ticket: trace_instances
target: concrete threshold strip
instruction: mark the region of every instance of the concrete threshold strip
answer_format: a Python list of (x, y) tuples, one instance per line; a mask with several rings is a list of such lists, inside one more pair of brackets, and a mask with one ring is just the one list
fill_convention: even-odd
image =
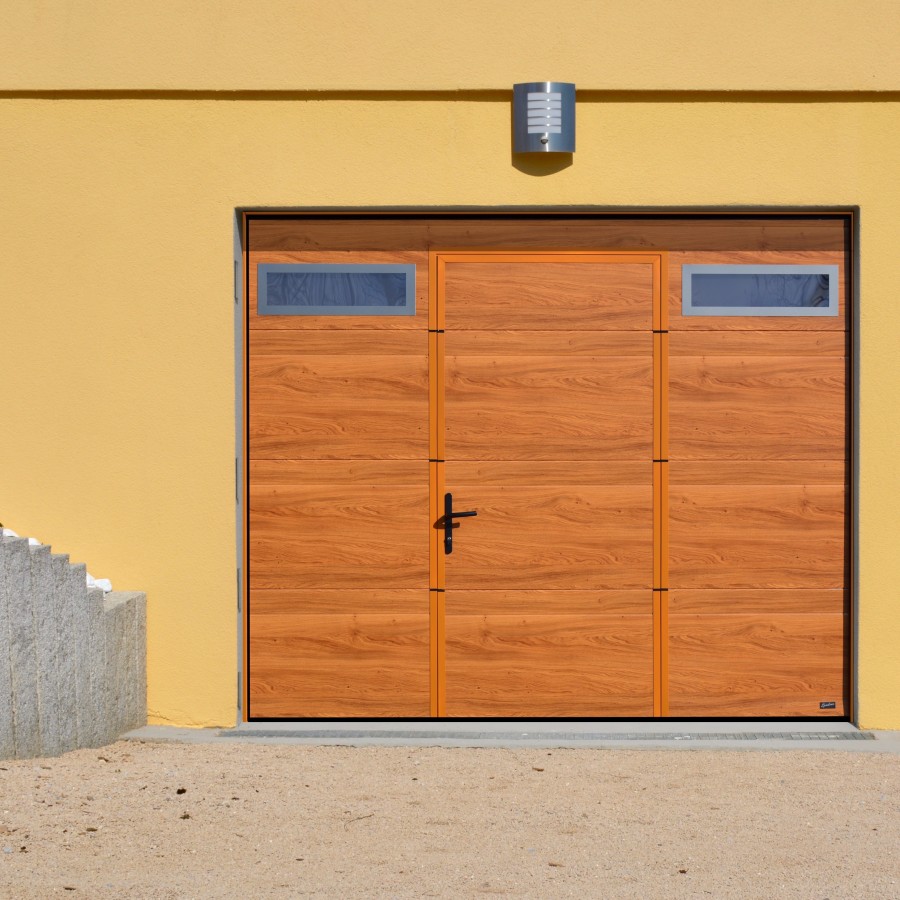
[(284, 745), (373, 747), (572, 748), (634, 749), (714, 749), (797, 750), (810, 749), (900, 753), (900, 731), (864, 731), (847, 722), (632, 722), (487, 722), (483, 721), (415, 722), (353, 721), (344, 723), (320, 722), (250, 722), (228, 729), (189, 729), (150, 725), (125, 734), (125, 739), (147, 741), (172, 740), (196, 743), (258, 743)]

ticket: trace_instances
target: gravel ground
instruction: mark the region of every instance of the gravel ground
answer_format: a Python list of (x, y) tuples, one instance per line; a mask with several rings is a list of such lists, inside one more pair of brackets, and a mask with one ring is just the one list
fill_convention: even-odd
[(57, 759), (0, 762), (0, 898), (84, 897), (99, 898), (479, 897), (716, 898), (900, 898), (900, 756), (819, 751), (363, 748), (120, 742), (104, 749), (75, 751)]

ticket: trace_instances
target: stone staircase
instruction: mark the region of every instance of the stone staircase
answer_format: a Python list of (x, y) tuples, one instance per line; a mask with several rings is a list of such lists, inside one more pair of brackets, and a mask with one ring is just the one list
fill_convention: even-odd
[(25, 538), (0, 537), (0, 759), (54, 756), (78, 748), (102, 746), (117, 739), (122, 733), (146, 724), (146, 596), (137, 592), (109, 592), (87, 587), (85, 564), (71, 564), (67, 555), (52, 553), (49, 545), (30, 546)]

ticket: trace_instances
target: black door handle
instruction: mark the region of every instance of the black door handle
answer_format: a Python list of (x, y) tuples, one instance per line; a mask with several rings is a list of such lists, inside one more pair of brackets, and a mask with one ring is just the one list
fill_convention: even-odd
[(465, 511), (453, 512), (453, 502), (451, 493), (445, 493), (444, 502), (444, 514), (443, 518), (444, 534), (444, 545), (445, 555), (451, 554), (453, 550), (452, 531), (454, 526), (453, 521), (454, 518), (471, 517), (477, 516), (477, 511)]

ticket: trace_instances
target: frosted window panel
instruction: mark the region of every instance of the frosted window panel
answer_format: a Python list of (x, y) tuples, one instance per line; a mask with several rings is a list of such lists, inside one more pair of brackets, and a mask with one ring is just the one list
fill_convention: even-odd
[(338, 306), (345, 307), (368, 306), (404, 306), (406, 301), (404, 276), (398, 274), (316, 273), (270, 273), (267, 278), (267, 298), (269, 306)]
[(260, 264), (258, 271), (259, 279), (259, 315), (415, 315), (415, 267), (404, 265)]
[(827, 316), (838, 314), (838, 266), (774, 266), (684, 265), (683, 270), (683, 314), (690, 315)]
[(828, 303), (828, 277), (823, 275), (695, 275), (692, 284), (693, 306), (698, 307), (729, 306), (734, 307), (826, 307)]

